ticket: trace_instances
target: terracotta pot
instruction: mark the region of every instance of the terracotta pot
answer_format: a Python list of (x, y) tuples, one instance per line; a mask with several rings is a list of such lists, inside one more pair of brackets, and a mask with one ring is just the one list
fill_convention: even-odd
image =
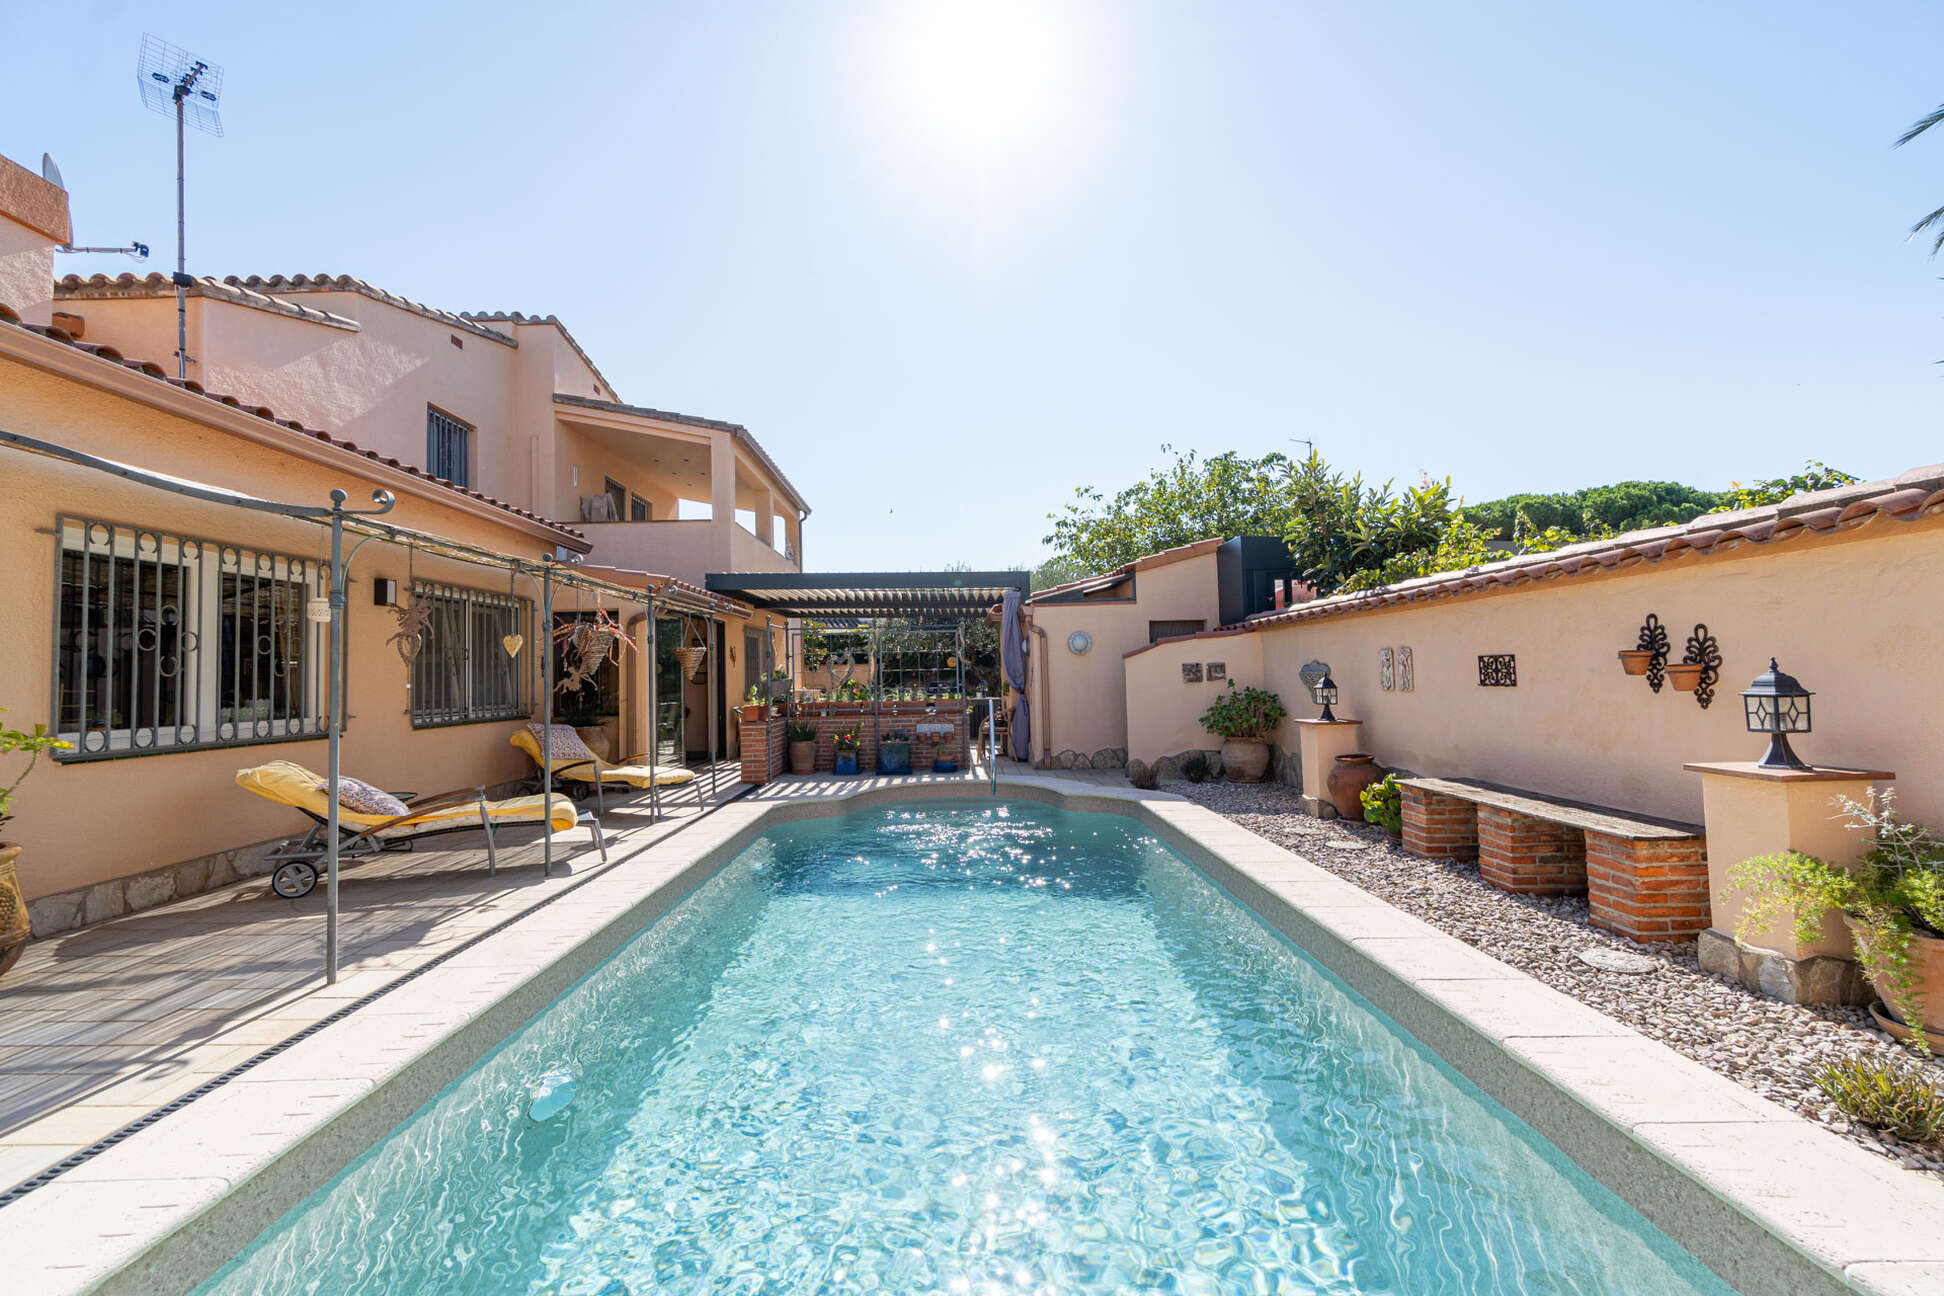
[(1675, 690), (1687, 692), (1695, 692), (1705, 668), (1701, 663), (1670, 663), (1665, 668), (1668, 681)]
[(1382, 779), (1387, 772), (1375, 763), (1374, 756), (1368, 753), (1344, 753), (1339, 756), (1326, 781), (1326, 791), (1341, 817), (1357, 822), (1363, 822), (1363, 810), (1359, 795), (1364, 788)]
[[(1916, 988), (1922, 1000), (1922, 1028), (1928, 1033), (1944, 1033), (1944, 940), (1913, 932), (1909, 959), (1915, 973)], [(1871, 953), (1867, 934), (1846, 914), (1843, 919), (1855, 942), (1860, 963), (1894, 1018), (1906, 1026), (1916, 1027), (1921, 1023), (1912, 1020), (1914, 1006), (1906, 1003), (1907, 996), (1897, 994), (1889, 981), (1886, 967)]]
[(1266, 742), (1246, 739), (1229, 739), (1224, 741), (1221, 750), (1223, 768), (1230, 781), (1240, 783), (1258, 783), (1264, 780), (1270, 761), (1269, 749)]
[(1641, 676), (1646, 674), (1652, 662), (1654, 654), (1651, 650), (1634, 649), (1636, 650), (1622, 650), (1617, 654), (1626, 674), (1630, 676)]
[(755, 724), (761, 724), (769, 715), (769, 703), (742, 703), (737, 709), (740, 721), (744, 723)]
[(789, 767), (792, 774), (809, 774), (814, 772), (817, 741), (813, 740), (793, 741), (788, 744)]
[(0, 974), (4, 974), (18, 960), (31, 934), (29, 915), (18, 881), (15, 862), (22, 848), (18, 844), (0, 843)]

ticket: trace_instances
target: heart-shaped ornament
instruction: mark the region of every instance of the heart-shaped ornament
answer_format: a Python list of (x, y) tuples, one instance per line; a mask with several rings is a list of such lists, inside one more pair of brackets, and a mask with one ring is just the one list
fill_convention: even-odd
[(505, 636), (502, 640), (503, 647), (510, 658), (516, 658), (520, 652), (524, 644), (523, 636), (515, 634)]

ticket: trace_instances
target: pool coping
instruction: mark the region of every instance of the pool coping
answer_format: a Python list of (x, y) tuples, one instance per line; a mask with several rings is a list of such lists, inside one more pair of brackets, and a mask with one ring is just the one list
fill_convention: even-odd
[[(1137, 818), (1218, 883), (1741, 1292), (1909, 1294), (1944, 1290), (1944, 1187), (1866, 1151), (1206, 809), (1171, 794), (1065, 783), (1055, 777), (1000, 776), (1003, 796)], [(45, 1296), (92, 1293), (184, 1294), (685, 896), (768, 826), (899, 801), (991, 798), (986, 783), (873, 784), (793, 796), (786, 784), (737, 800), (560, 898), (0, 1210), (10, 1281)]]

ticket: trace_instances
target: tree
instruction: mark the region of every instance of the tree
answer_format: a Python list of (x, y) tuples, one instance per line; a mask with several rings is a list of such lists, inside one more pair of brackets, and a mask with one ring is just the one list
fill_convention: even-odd
[(1587, 519), (1583, 532), (1561, 527), (1540, 527), (1523, 510), (1515, 513), (1510, 541), (1501, 539), (1503, 530), (1479, 525), (1463, 512), (1455, 514), (1434, 547), (1396, 555), (1382, 566), (1358, 572), (1340, 587), (1343, 592), (1367, 589), (1446, 571), (1463, 570), (1519, 554), (1547, 552), (1587, 540), (1611, 538), (1613, 530)]
[(1292, 470), (1288, 457), (1274, 452), (1253, 460), (1231, 450), (1204, 460), (1193, 450), (1181, 454), (1166, 444), (1161, 450), (1176, 454), (1173, 464), (1120, 491), (1109, 501), (1093, 486), (1077, 488), (1076, 498), (1051, 518), (1054, 528), (1044, 539), (1064, 568), (1082, 575), (1104, 572), (1149, 554), (1208, 538), (1258, 534), (1283, 535), (1289, 517), (1283, 486)]
[(1348, 477), (1330, 470), (1320, 456), (1313, 453), (1290, 473), (1288, 496), (1289, 520), (1285, 536), (1299, 576), (1323, 595), (1331, 594), (1360, 572), (1381, 568), (1401, 555), (1435, 548), (1451, 520), (1450, 482), (1425, 480), (1396, 494), (1389, 482), (1379, 487), (1365, 487), (1360, 475)]
[(1745, 485), (1740, 482), (1732, 482), (1727, 507), (1738, 510), (1778, 503), (1795, 494), (1817, 491), (1855, 483), (1857, 477), (1813, 459), (1806, 461), (1804, 472), (1792, 476), (1758, 481)]
[[(1935, 230), (1935, 236), (1929, 253), (1934, 256), (1944, 248), (1944, 207), (1939, 207), (1911, 226), (1908, 237), (1913, 239), (1928, 230)], [(1925, 116), (1917, 120), (1894, 142), (1893, 147), (1901, 147), (1944, 121), (1944, 105), (1940, 105)]]
[(1673, 482), (1625, 481), (1573, 491), (1547, 494), (1520, 494), (1464, 506), (1465, 516), (1482, 527), (1511, 534), (1521, 513), (1540, 531), (1556, 528), (1583, 534), (1597, 528), (1625, 531), (1681, 523), (1727, 506), (1729, 494), (1704, 490)]

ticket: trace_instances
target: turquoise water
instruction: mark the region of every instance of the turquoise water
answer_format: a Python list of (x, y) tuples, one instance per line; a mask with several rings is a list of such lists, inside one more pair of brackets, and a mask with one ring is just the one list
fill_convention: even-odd
[(1243, 1294), (1323, 1293), (1727, 1295), (1727, 1286), (1129, 820), (1026, 805), (962, 803), (902, 807), (775, 829), (261, 1238), (200, 1290), (225, 1296), (541, 1296), (646, 1296), (650, 1293)]

